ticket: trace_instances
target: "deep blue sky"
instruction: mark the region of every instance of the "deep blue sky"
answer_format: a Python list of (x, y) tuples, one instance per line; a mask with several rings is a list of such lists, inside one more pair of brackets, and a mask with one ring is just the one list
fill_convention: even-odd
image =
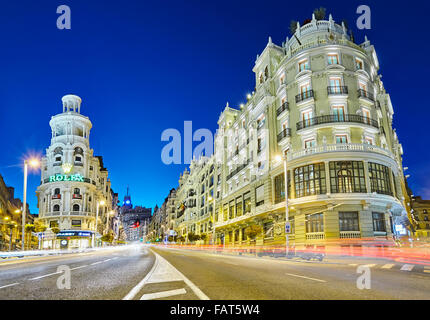
[[(408, 6), (379, 2), (335, 1), (186, 1), (2, 1), (0, 14), (1, 38), (0, 61), (0, 128), (1, 140), (0, 171), (7, 184), (17, 187), (17, 196), (22, 197), (22, 168), (18, 166), (25, 155), (34, 152), (44, 153), (50, 142), (49, 117), (62, 111), (61, 96), (71, 93), (79, 95), (83, 100), (81, 112), (92, 120), (93, 126), (90, 143), (96, 155), (102, 155), (115, 191), (123, 197), (129, 184), (133, 203), (151, 207), (160, 205), (171, 187), (176, 187), (179, 174), (185, 165), (166, 166), (159, 160), (163, 144), (160, 140), (161, 132), (167, 128), (176, 128), (183, 132), (183, 121), (192, 120), (194, 129), (208, 128), (215, 132), (217, 119), (227, 100), (235, 107), (245, 100), (245, 96), (254, 86), (253, 66), (257, 54), (262, 52), (270, 35), (275, 43), (281, 44), (289, 33), (289, 22), (293, 19), (302, 21), (310, 17), (314, 8), (324, 6), (337, 22), (346, 18), (353, 29), (357, 40), (361, 42), (366, 34), (376, 47), (385, 86), (391, 97), (395, 112), (394, 124), (404, 148), (404, 166), (409, 166), (410, 182), (414, 193), (430, 197), (430, 179), (428, 125), (430, 114), (428, 103), (429, 84), (428, 77), (430, 65), (425, 54), (430, 48), (427, 34), (429, 5), (425, 2), (408, 1)], [(360, 31), (355, 28), (356, 9), (359, 4), (368, 4), (372, 10), (372, 30)], [(56, 29), (56, 7), (62, 4), (70, 5), (72, 15), (72, 30)], [(40, 177), (34, 174), (29, 176), (29, 201), (33, 212), (37, 212), (35, 191)]]

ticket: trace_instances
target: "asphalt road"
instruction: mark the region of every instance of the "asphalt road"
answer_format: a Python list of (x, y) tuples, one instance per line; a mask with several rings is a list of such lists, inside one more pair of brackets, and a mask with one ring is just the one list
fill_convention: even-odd
[[(180, 300), (206, 299), (217, 300), (247, 300), (332, 299), (336, 300), (351, 299), (430, 299), (430, 273), (420, 267), (379, 260), (352, 259), (340, 261), (297, 261), (223, 255), (208, 252), (158, 247), (132, 246), (119, 249), (21, 260), (0, 262), (0, 299), (77, 299), (103, 299), (148, 300), (157, 299)], [(370, 289), (357, 289), (357, 279), (361, 274), (357, 273), (357, 267), (367, 265), (370, 271)], [(63, 274), (56, 269), (63, 264), (71, 270), (71, 289), (59, 289), (56, 282)]]

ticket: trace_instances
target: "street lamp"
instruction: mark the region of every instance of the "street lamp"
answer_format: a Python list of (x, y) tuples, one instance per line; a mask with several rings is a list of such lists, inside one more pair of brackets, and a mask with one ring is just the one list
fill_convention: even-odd
[(98, 224), (99, 208), (100, 206), (104, 206), (105, 205), (105, 201), (103, 200), (97, 202), (96, 213), (95, 229), (94, 231), (92, 247), (94, 248), (95, 246), (95, 241), (97, 230)]
[(289, 233), (287, 233), (286, 227), (289, 222), (289, 214), (288, 193), (288, 187), (287, 166), (287, 159), (286, 155), (280, 156), (282, 155), (276, 155), (275, 160), (279, 162), (283, 160), (284, 170), (284, 175), (285, 195), (285, 224), (286, 244), (286, 255), (288, 258), (289, 248)]
[(22, 220), (22, 237), (21, 250), (25, 250), (24, 246), (25, 242), (25, 226), (26, 212), (27, 184), (28, 166), (33, 167), (31, 168), (36, 168), (40, 166), (40, 161), (35, 158), (31, 158), (33, 159), (28, 159), (24, 160), (24, 182), (23, 199)]

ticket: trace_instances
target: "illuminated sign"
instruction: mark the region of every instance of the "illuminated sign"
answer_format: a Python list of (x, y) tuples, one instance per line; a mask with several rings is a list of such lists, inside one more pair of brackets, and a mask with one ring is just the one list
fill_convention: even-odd
[(79, 174), (70, 175), (66, 175), (58, 174), (57, 175), (51, 176), (49, 178), (49, 182), (69, 181), (82, 182), (84, 182), (84, 177)]
[(75, 236), (80, 237), (88, 237), (92, 236), (93, 231), (62, 231), (57, 234), (57, 238), (60, 237), (71, 237)]

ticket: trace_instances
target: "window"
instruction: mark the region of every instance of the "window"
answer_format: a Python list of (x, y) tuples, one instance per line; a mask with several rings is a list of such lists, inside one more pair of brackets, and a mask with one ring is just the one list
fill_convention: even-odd
[(356, 58), (355, 62), (356, 66), (356, 69), (359, 70), (363, 70), (363, 61), (360, 59)]
[(333, 78), (330, 78), (329, 81), (330, 85), (331, 93), (341, 93), (341, 78), (337, 77)]
[(338, 121), (341, 122), (345, 121), (345, 113), (344, 106), (333, 106), (332, 108), (332, 112), (334, 116), (334, 121)]
[(359, 226), (359, 221), (358, 212), (339, 212), (339, 227), (340, 231), (360, 231)]
[(240, 241), (239, 233), (239, 229), (236, 229), (234, 235), (234, 240), (236, 241)]
[(251, 194), (252, 193), (248, 192), (246, 193), (245, 193), (243, 197), (244, 197), (244, 214), (250, 213), (251, 211)]
[(335, 64), (339, 64), (339, 61), (338, 54), (330, 54), (327, 56), (328, 60), (328, 64), (331, 65)]
[(264, 238), (273, 238), (274, 234), (273, 222), (268, 222), (263, 224), (264, 236)]
[(61, 157), (56, 157), (55, 160), (56, 162), (60, 162), (61, 161)]
[(336, 162), (329, 162), (331, 192), (334, 193), (366, 193), (366, 188), (364, 170), (364, 166), (363, 162), (359, 161), (340, 161)]
[(229, 219), (233, 219), (235, 216), (235, 204), (234, 200), (232, 201), (230, 201), (229, 214)]
[(307, 127), (312, 125), (313, 115), (313, 111), (311, 110), (306, 111), (302, 112), (303, 127)]
[(57, 204), (53, 206), (53, 211), (56, 212), (60, 211), (60, 206)]
[(305, 149), (309, 149), (310, 148), (315, 147), (315, 139), (308, 139), (310, 140), (306, 140), (304, 143), (304, 145)]
[(57, 188), (54, 190), (54, 194), (56, 195), (60, 194), (60, 190), (61, 189)]
[(310, 214), (306, 215), (306, 231), (307, 233), (324, 232), (324, 228), (323, 213), (317, 213), (313, 214)]
[(300, 61), (298, 67), (299, 65), (299, 72), (306, 70), (307, 70), (311, 69), (309, 67), (308, 59), (307, 59)]
[(54, 220), (56, 221), (50, 221), (50, 228), (58, 228), (58, 221)]
[(228, 204), (225, 204), (223, 207), (223, 221), (227, 221), (228, 219)]
[(369, 145), (373, 145), (373, 139), (369, 137), (365, 137), (364, 139), (364, 143)]
[[(282, 173), (274, 178), (275, 196), (275, 204), (285, 201), (285, 184), (284, 173)], [(287, 175), (288, 183), (288, 196), (290, 199), (290, 189), (291, 185), (289, 170)]]
[(246, 228), (242, 228), (242, 241), (246, 241), (247, 240), (246, 237)]
[(302, 96), (302, 99), (306, 99), (311, 97), (311, 92), (310, 94), (311, 88), (310, 84), (309, 82), (305, 84), (300, 86), (300, 92)]
[(72, 227), (80, 228), (81, 226), (81, 220), (72, 220)]
[(335, 136), (336, 142), (336, 144), (339, 144), (348, 143), (347, 135), (337, 135)]
[(72, 211), (77, 212), (81, 210), (79, 210), (80, 208), (78, 204), (74, 204), (73, 207)]
[(74, 188), (74, 194), (75, 194), (79, 195), (80, 193), (80, 189), (78, 188)]
[(375, 192), (381, 194), (392, 195), (392, 192), (390, 178), (390, 169), (383, 165), (375, 163), (370, 162), (368, 163), (369, 169), (369, 175), (371, 187), (371, 192)]
[(385, 217), (384, 213), (374, 212), (372, 212), (373, 224), (373, 230), (376, 232), (386, 232)]
[(362, 108), (362, 113), (364, 120), (365, 123), (370, 124), (371, 115), (369, 110), (365, 108)]
[(322, 194), (326, 194), (325, 169), (324, 163), (316, 163), (318, 164), (313, 164), (296, 168), (295, 167), (294, 171), (295, 193), (297, 198), (306, 196)]
[(279, 81), (280, 85), (284, 84), (285, 76), (285, 74), (282, 74), (279, 79)]
[(243, 205), (242, 196), (236, 198), (236, 216), (241, 216), (243, 213)]
[(260, 206), (260, 205), (264, 204), (264, 185), (261, 185), (255, 189), (256, 195), (256, 206)]

